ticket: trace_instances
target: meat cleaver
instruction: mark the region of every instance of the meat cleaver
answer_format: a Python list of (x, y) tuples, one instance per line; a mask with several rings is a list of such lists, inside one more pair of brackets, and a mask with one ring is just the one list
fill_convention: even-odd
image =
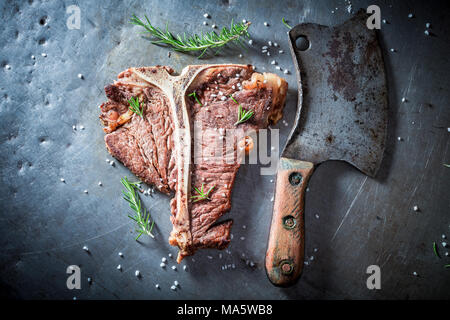
[(315, 167), (327, 160), (339, 160), (348, 162), (366, 175), (374, 178), (380, 165), (384, 152), (387, 127), (387, 91), (384, 66), (380, 47), (374, 30), (369, 30), (366, 25), (367, 16), (364, 11), (359, 11), (354, 17), (339, 26), (331, 27), (309, 23), (299, 24), (289, 31), (290, 50), (296, 67), (298, 86), (298, 105), (294, 125), (283, 151), (278, 165), (273, 214), (265, 263), (267, 275), (273, 284), (279, 286), (288, 286), (295, 283), (303, 269), (305, 235), (304, 224), (304, 207), (306, 187)]

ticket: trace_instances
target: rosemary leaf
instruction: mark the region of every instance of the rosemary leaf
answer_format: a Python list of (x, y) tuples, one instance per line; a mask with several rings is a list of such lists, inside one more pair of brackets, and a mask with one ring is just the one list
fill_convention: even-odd
[(441, 258), (438, 252), (436, 242), (433, 242), (433, 250), (435, 254), (438, 258)]
[(136, 231), (138, 234), (135, 240), (138, 240), (142, 234), (146, 234), (153, 238), (154, 238), (152, 231), (154, 227), (155, 222), (151, 220), (150, 213), (146, 209), (142, 207), (141, 201), (136, 191), (139, 187), (140, 182), (131, 182), (125, 177), (121, 179), (122, 185), (126, 188), (122, 192), (124, 196), (123, 197), (128, 203), (130, 207), (134, 212), (134, 216), (128, 215), (129, 218), (136, 222), (137, 226)]
[(193, 97), (194, 97), (194, 98), (199, 105), (202, 106), (202, 104), (199, 100), (197, 96), (195, 91), (193, 92), (187, 96)]
[(284, 18), (282, 18), (282, 22), (287, 28), (292, 29), (292, 27), (288, 24)]
[(254, 111), (250, 110), (246, 110), (242, 108), (242, 107), (235, 99), (231, 94), (230, 97), (235, 103), (239, 105), (238, 114), (238, 119), (236, 123), (233, 125), (238, 125), (249, 120), (253, 115), (254, 113)]
[(443, 164), (444, 166), (450, 168), (450, 164)]
[(168, 25), (167, 23), (165, 31), (158, 27), (153, 26), (147, 16), (145, 16), (146, 23), (140, 19), (135, 15), (133, 15), (130, 22), (133, 24), (144, 28), (146, 33), (148, 33), (156, 39), (151, 42), (159, 45), (164, 44), (170, 46), (176, 51), (183, 52), (187, 52), (198, 51), (202, 53), (197, 58), (202, 57), (209, 49), (220, 48), (231, 42), (239, 42), (241, 37), (250, 37), (248, 30), (251, 23), (235, 23), (231, 22), (230, 28), (224, 27), (221, 30), (218, 34), (214, 31), (200, 34), (200, 35), (195, 34), (191, 36), (186, 36), (185, 32), (182, 36), (178, 35), (173, 35), (168, 29)]
[(212, 186), (206, 193), (204, 189), (204, 185), (203, 183), (200, 189), (200, 190), (196, 187), (194, 187), (194, 190), (199, 194), (190, 197), (195, 200), (192, 202), (195, 202), (203, 200), (210, 200), (209, 195), (211, 191), (216, 187), (214, 186)]
[(444, 265), (444, 268), (450, 268), (450, 264), (446, 264), (448, 265)]
[(132, 96), (132, 98), (128, 100), (129, 105), (130, 105), (129, 109), (140, 116), (142, 119), (143, 117), (143, 107), (140, 103), (138, 98), (137, 97), (133, 98)]

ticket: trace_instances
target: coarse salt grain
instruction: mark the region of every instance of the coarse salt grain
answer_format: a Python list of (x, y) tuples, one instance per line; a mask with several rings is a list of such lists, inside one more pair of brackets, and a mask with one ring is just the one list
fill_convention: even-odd
[(119, 252), (118, 255), (119, 257), (123, 257), (123, 253), (121, 252)]
[(253, 44), (253, 40), (250, 39), (248, 42), (250, 46), (251, 45)]
[(65, 182), (65, 179), (64, 178), (60, 178), (61, 183), (62, 182)]
[(141, 271), (137, 270), (136, 269), (135, 274), (136, 277), (140, 277), (140, 272)]
[(419, 208), (416, 204), (413, 208), (414, 211), (419, 211)]
[(264, 22), (265, 27), (266, 26), (268, 26), (270, 25), (266, 22)]
[(165, 263), (161, 263), (160, 266), (161, 268), (165, 268), (166, 266), (166, 264)]
[(218, 28), (217, 27), (214, 23), (211, 27), (214, 29)]
[(89, 251), (89, 248), (87, 246), (83, 246), (83, 250), (87, 252)]
[(80, 73), (77, 75), (79, 79), (84, 79), (84, 76)]
[(177, 269), (177, 267), (176, 266), (172, 266), (172, 270), (176, 271)]
[(121, 270), (122, 268), (123, 267), (119, 264), (116, 268), (118, 269), (116, 270)]
[(211, 16), (207, 13), (206, 12), (203, 16), (206, 18), (209, 18)]
[(173, 285), (171, 286), (171, 290), (176, 291), (176, 287), (177, 286)]

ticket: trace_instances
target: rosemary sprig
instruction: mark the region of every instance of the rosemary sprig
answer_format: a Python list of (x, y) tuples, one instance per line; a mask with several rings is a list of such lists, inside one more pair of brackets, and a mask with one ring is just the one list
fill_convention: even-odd
[(139, 188), (140, 182), (131, 182), (125, 177), (120, 180), (126, 190), (122, 191), (124, 196), (123, 198), (128, 202), (130, 207), (134, 212), (134, 216), (128, 215), (128, 217), (137, 223), (137, 227), (136, 232), (138, 232), (138, 236), (134, 239), (137, 241), (142, 234), (146, 234), (153, 238), (154, 238), (152, 231), (155, 223), (154, 221), (150, 221), (151, 217), (149, 212), (144, 208), (142, 208), (141, 201), (135, 190)]
[(292, 29), (292, 27), (288, 24), (284, 18), (283, 16), (282, 21), (282, 22), (287, 28)]
[(209, 196), (210, 192), (214, 189), (215, 186), (212, 186), (206, 193), (204, 189), (204, 185), (203, 183), (200, 189), (200, 190), (196, 187), (194, 187), (195, 191), (199, 194), (190, 197), (196, 200), (192, 201), (195, 202), (208, 199), (209, 200), (210, 200)]
[(444, 265), (444, 268), (450, 268), (450, 264), (446, 264), (448, 265)]
[(199, 100), (197, 96), (195, 91), (188, 95), (190, 97), (194, 97), (194, 98), (199, 105), (202, 106), (202, 104)]
[(450, 168), (450, 164), (443, 164), (444, 166)]
[(435, 254), (439, 259), (440, 257), (440, 256), (437, 250), (437, 247), (436, 242), (433, 242), (433, 250)]
[(238, 125), (249, 120), (253, 115), (254, 113), (255, 112), (251, 110), (247, 110), (243, 109), (241, 105), (230, 95), (230, 97), (235, 103), (239, 105), (238, 116), (238, 121), (233, 125)]
[(145, 16), (146, 23), (134, 15), (131, 17), (131, 23), (142, 27), (152, 36), (158, 40), (151, 41), (154, 44), (165, 44), (171, 46), (175, 50), (181, 52), (202, 51), (198, 58), (200, 58), (209, 49), (222, 47), (230, 42), (234, 41), (243, 46), (243, 44), (240, 38), (243, 37), (251, 37), (247, 31), (251, 23), (235, 23), (231, 22), (230, 28), (223, 27), (218, 35), (215, 31), (187, 36), (184, 32), (183, 36), (177, 35), (173, 35), (168, 29), (168, 24), (167, 22), (165, 31), (158, 27), (152, 25), (147, 16)]
[(138, 98), (137, 97), (133, 98), (132, 96), (132, 98), (128, 100), (129, 105), (130, 105), (129, 109), (140, 116), (142, 119), (143, 117), (143, 106), (141, 106), (141, 105)]

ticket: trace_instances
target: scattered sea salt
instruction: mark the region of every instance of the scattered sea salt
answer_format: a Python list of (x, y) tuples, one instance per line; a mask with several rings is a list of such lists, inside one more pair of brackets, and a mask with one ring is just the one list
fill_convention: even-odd
[(319, 215), (317, 214), (315, 214), (315, 218), (318, 219), (319, 219)]
[(426, 31), (425, 29), (424, 34), (428, 36), (430, 35), (430, 32), (427, 30)]
[(84, 190), (84, 193), (87, 194), (88, 194), (88, 190)]
[(62, 182), (65, 182), (65, 179), (64, 178), (60, 178), (61, 183)]
[(253, 40), (250, 39), (248, 42), (250, 46), (251, 45), (253, 44)]
[(177, 267), (176, 266), (172, 266), (172, 270), (176, 271), (177, 269)]
[(413, 208), (413, 210), (417, 212), (418, 210), (419, 212), (419, 208), (416, 204)]
[(177, 286), (173, 285), (171, 286), (171, 290), (176, 291), (176, 287)]
[(279, 50), (279, 53), (282, 54), (285, 52), (283, 50)]
[(158, 283), (157, 285), (156, 283), (155, 288), (160, 289), (160, 285)]
[(210, 18), (210, 15), (207, 13), (206, 12), (203, 16), (206, 18)]
[(122, 268), (123, 267), (119, 264), (117, 267), (117, 270), (121, 270)]
[(203, 21), (203, 25), (207, 26), (209, 24), (205, 21)]
[(282, 72), (285, 74), (289, 74), (289, 70), (286, 69)]
[(183, 267), (183, 270), (187, 270), (187, 266), (185, 264)]
[(89, 248), (87, 246), (83, 246), (83, 250), (87, 252), (89, 251)]
[(414, 16), (411, 12), (409, 15), (408, 13), (408, 18), (410, 18), (410, 19), (414, 17)]
[(175, 279), (174, 284), (177, 288), (179, 286), (179, 282), (176, 280)]
[(99, 186), (102, 186), (102, 182), (100, 180), (98, 183)]
[(264, 22), (264, 25), (268, 27), (270, 25), (266, 22)]
[(214, 29), (218, 28), (217, 27), (214, 23), (211, 27)]
[(45, 53), (41, 53), (42, 58), (43, 57), (47, 57), (47, 54)]
[(136, 269), (135, 274), (136, 277), (140, 277), (140, 272), (141, 271), (137, 270)]
[(163, 263), (166, 263), (167, 262), (167, 258), (163, 257), (162, 260)]
[(165, 268), (166, 266), (166, 264), (165, 263), (161, 263), (160, 266), (161, 268)]
[(77, 75), (79, 79), (84, 79), (84, 76), (80, 73)]
[(119, 252), (118, 255), (119, 257), (123, 257), (123, 253), (121, 252)]
[(412, 274), (415, 276), (418, 276), (418, 273), (414, 271)]

